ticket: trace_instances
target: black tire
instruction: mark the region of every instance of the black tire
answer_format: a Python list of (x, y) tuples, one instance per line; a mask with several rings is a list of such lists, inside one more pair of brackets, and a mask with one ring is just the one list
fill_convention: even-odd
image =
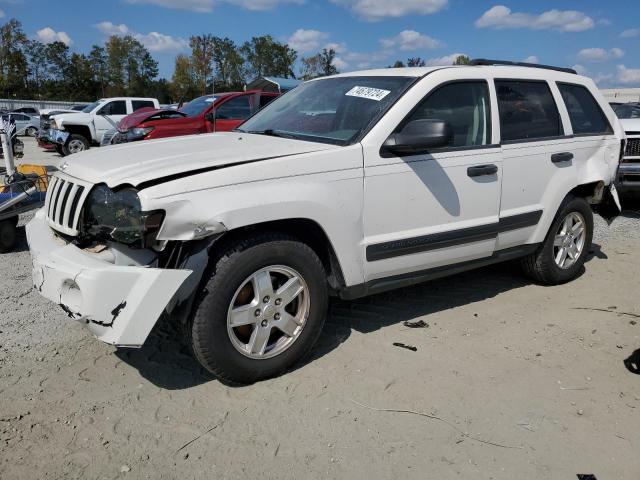
[(65, 156), (64, 150), (62, 145), (58, 144), (55, 144), (55, 150), (59, 155), (64, 156)]
[(5, 253), (10, 251), (14, 248), (16, 244), (17, 234), (16, 230), (17, 220), (17, 216), (12, 218), (6, 219), (0, 222), (0, 253)]
[(90, 142), (84, 136), (76, 134), (71, 134), (66, 142), (63, 147), (63, 152), (65, 156), (67, 156), (80, 151), (88, 150), (90, 147)]
[[(212, 268), (204, 275), (202, 291), (194, 306), (191, 322), (187, 325), (194, 354), (203, 367), (215, 375), (218, 379), (231, 384), (246, 384), (282, 374), (312, 350), (321, 332), (327, 312), (328, 296), (326, 273), (322, 263), (316, 254), (310, 247), (294, 238), (278, 233), (264, 233), (240, 240), (223, 248), (218, 257), (212, 260)], [(281, 265), (297, 271), (307, 284), (309, 293), (309, 313), (303, 328), (291, 345), (276, 356), (261, 359), (251, 358), (240, 353), (232, 343), (227, 327), (228, 310), (236, 292), (246, 279), (261, 269), (275, 265)]]
[(27, 136), (34, 137), (36, 136), (38, 130), (34, 127), (28, 127), (25, 132)]
[[(522, 264), (524, 272), (538, 283), (545, 285), (556, 285), (568, 282), (576, 278), (581, 272), (592, 243), (593, 233), (593, 215), (590, 205), (583, 197), (569, 196), (563, 201), (544, 241), (538, 250), (532, 254), (522, 259)], [(582, 250), (576, 261), (569, 268), (561, 268), (554, 259), (554, 240), (564, 219), (573, 211), (579, 214), (585, 219), (585, 238)]]

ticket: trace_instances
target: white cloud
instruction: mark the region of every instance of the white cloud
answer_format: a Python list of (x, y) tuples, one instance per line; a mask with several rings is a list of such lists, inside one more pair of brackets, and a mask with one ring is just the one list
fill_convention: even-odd
[(128, 3), (135, 4), (151, 4), (167, 8), (188, 10), (198, 12), (211, 12), (214, 6), (215, 0), (127, 0)]
[(587, 70), (584, 66), (579, 64), (576, 64), (571, 67), (580, 75), (585, 75), (587, 74)]
[(297, 29), (287, 40), (288, 45), (295, 50), (301, 53), (305, 53), (318, 50), (320, 47), (321, 43), (327, 39), (330, 34), (316, 30)]
[(139, 33), (131, 30), (127, 25), (123, 24), (118, 25), (108, 21), (104, 21), (94, 25), (97, 29), (106, 35), (131, 35), (146, 47), (149, 51), (159, 53), (176, 53), (186, 50), (188, 46), (188, 42), (184, 39), (180, 37), (174, 37), (157, 32), (152, 32), (145, 34)]
[(522, 61), (526, 63), (538, 64), (539, 62), (538, 56), (532, 55), (527, 57)]
[(0, 10), (0, 18), (2, 18), (6, 16), (5, 12), (1, 9)]
[(624, 65), (617, 65), (617, 80), (621, 83), (626, 85), (631, 84), (635, 84), (640, 86), (640, 68), (636, 69), (628, 68)]
[(598, 73), (592, 76), (593, 81), (597, 84), (609, 83), (610, 82), (614, 79), (614, 75), (610, 73)]
[(432, 58), (425, 61), (426, 66), (448, 66), (453, 65), (458, 56), (465, 55), (467, 54), (461, 53), (452, 53), (452, 54), (436, 58)]
[(475, 26), (479, 28), (494, 28), (498, 29), (515, 28), (527, 28), (536, 30), (551, 29), (566, 32), (578, 32), (588, 30), (594, 27), (595, 22), (592, 18), (581, 12), (569, 10), (565, 11), (557, 10), (550, 10), (538, 15), (527, 13), (513, 12), (508, 7), (501, 5), (496, 5), (487, 11), (475, 22)]
[(619, 59), (623, 57), (625, 52), (619, 48), (613, 48), (608, 50), (601, 48), (587, 48), (579, 51), (578, 56), (581, 60), (593, 62), (603, 62), (612, 59)]
[(392, 17), (400, 17), (412, 14), (424, 15), (433, 14), (441, 10), (447, 6), (449, 0), (331, 0), (332, 2), (350, 9), (352, 12), (368, 21), (377, 21)]
[(47, 44), (52, 43), (58, 41), (63, 43), (68, 46), (72, 45), (73, 42), (66, 32), (63, 31), (57, 32), (50, 27), (46, 27), (36, 32), (38, 39), (42, 42)]
[(337, 54), (341, 54), (346, 52), (347, 48), (345, 43), (339, 43), (331, 42), (326, 44), (323, 48), (329, 50), (333, 49)]
[(121, 24), (117, 25), (111, 22), (107, 21), (103, 21), (95, 25), (97, 29), (106, 35), (125, 35), (130, 33), (129, 28), (125, 24)]
[(289, 3), (302, 4), (305, 0), (125, 0), (131, 4), (151, 4), (166, 8), (186, 10), (197, 12), (208, 13), (213, 11), (215, 6), (222, 1), (236, 5), (248, 10), (252, 10), (259, 11), (272, 9), (282, 3)]
[(404, 30), (396, 36), (392, 38), (384, 38), (380, 40), (381, 45), (386, 49), (393, 49), (398, 48), (403, 51), (426, 50), (431, 50), (441, 46), (441, 42), (428, 36), (413, 30)]
[(248, 10), (259, 11), (269, 10), (278, 6), (278, 4), (283, 3), (303, 4), (305, 0), (224, 0), (230, 3), (242, 7)]
[(348, 68), (349, 68), (349, 64), (340, 57), (336, 56), (332, 62), (335, 67), (340, 71), (344, 70)]
[(625, 38), (632, 38), (640, 36), (640, 28), (631, 28), (633, 29), (628, 29), (624, 31), (620, 34), (620, 37)]

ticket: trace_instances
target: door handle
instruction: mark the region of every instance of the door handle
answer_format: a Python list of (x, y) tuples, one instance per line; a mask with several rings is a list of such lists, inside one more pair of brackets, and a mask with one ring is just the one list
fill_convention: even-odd
[(468, 177), (476, 177), (480, 176), (493, 175), (498, 172), (498, 167), (492, 163), (487, 165), (483, 165), (468, 167), (467, 171)]
[(563, 152), (561, 153), (556, 153), (551, 155), (551, 161), (554, 163), (560, 163), (569, 161), (573, 159), (574, 157), (573, 153), (569, 152)]

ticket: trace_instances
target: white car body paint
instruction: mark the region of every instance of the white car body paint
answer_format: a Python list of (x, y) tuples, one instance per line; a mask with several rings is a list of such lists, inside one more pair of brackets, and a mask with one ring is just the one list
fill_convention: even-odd
[[(112, 188), (128, 185), (138, 187), (142, 210), (164, 210), (166, 215), (157, 240), (185, 242), (265, 222), (293, 219), (312, 220), (325, 232), (339, 263), (345, 288), (492, 256), (503, 249), (542, 242), (564, 197), (577, 186), (599, 182), (607, 186), (615, 177), (621, 140), (625, 136), (614, 114), (591, 80), (581, 76), (550, 70), (504, 66), (385, 69), (344, 74), (338, 76), (415, 76), (416, 82), (356, 144), (342, 146), (234, 132), (155, 140), (81, 152), (66, 160), (65, 175), (89, 184), (104, 183)], [(127, 306), (109, 328), (89, 322), (90, 329), (102, 339), (119, 345), (140, 346), (156, 319), (191, 272), (187, 270), (162, 270), (143, 265), (125, 266), (111, 264), (52, 234), (42, 234), (49, 227), (43, 211), (27, 227), (34, 264), (34, 283), (43, 282), (42, 294), (60, 304), (60, 287), (78, 277), (93, 292), (102, 289), (103, 298), (86, 294), (74, 312), (81, 318), (108, 319), (114, 306), (126, 300)], [(442, 84), (459, 80), (484, 80), (489, 84), (491, 115), (491, 145), (482, 148), (445, 151), (415, 157), (381, 156), (381, 145), (423, 97)], [(559, 109), (565, 136), (551, 140), (502, 144), (495, 87), (492, 81), (497, 78), (541, 80), (548, 82)], [(464, 243), (373, 260), (368, 258), (368, 246), (409, 242), (416, 238), (496, 225), (505, 218), (541, 212), (538, 222)], [(583, 85), (594, 95), (613, 129), (612, 135), (576, 137), (555, 81)], [(492, 178), (474, 180), (468, 176), (467, 168), (489, 163), (498, 169)], [(551, 154), (571, 151), (575, 158), (560, 167), (550, 161)], [(112, 293), (108, 285), (121, 283), (126, 289)], [(142, 317), (135, 313), (154, 304)], [(128, 326), (132, 322), (144, 322), (139, 328)]]

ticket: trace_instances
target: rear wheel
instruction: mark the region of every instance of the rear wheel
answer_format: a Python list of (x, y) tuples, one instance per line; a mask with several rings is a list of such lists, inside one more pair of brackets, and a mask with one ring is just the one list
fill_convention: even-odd
[(541, 284), (554, 285), (571, 281), (579, 275), (589, 251), (593, 235), (593, 214), (587, 201), (580, 197), (568, 197), (563, 203), (541, 247), (533, 254), (524, 258), (522, 263), (526, 273)]
[(90, 148), (89, 142), (84, 136), (76, 134), (71, 134), (67, 142), (63, 147), (63, 151), (65, 155), (69, 155), (80, 152), (86, 150)]
[(28, 127), (25, 132), (27, 135), (31, 137), (35, 137), (37, 133), (38, 130), (34, 127)]
[(17, 235), (16, 234), (18, 216), (1, 221), (0, 222), (0, 253), (5, 253), (11, 251), (15, 247)]
[(322, 263), (310, 247), (292, 238), (278, 234), (263, 234), (242, 241), (226, 249), (216, 263), (196, 306), (189, 331), (194, 352), (201, 364), (221, 380), (244, 384), (281, 374), (311, 350), (318, 338), (325, 320), (328, 298), (326, 276)]

